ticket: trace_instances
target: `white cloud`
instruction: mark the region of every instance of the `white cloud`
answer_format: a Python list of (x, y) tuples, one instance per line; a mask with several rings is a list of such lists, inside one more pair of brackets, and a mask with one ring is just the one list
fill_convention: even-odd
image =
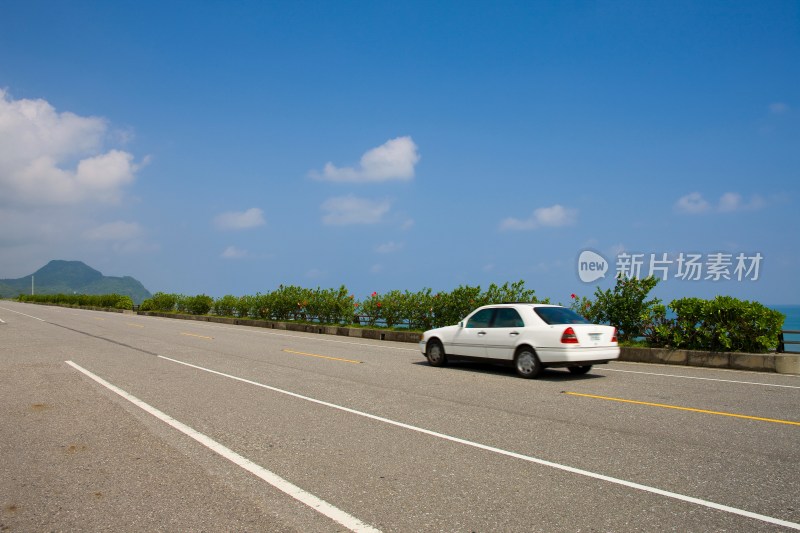
[(118, 203), (122, 197), (123, 188), (133, 182), (139, 166), (133, 163), (133, 155), (119, 150), (103, 151), (103, 142), (109, 134), (106, 119), (95, 117), (83, 117), (67, 112), (58, 112), (45, 100), (12, 99), (5, 90), (0, 89), (0, 203), (13, 206), (73, 205), (85, 202)]
[(778, 115), (786, 114), (790, 109), (789, 105), (785, 103), (781, 102), (773, 102), (768, 107), (771, 114)]
[(389, 200), (377, 201), (356, 197), (352, 195), (330, 198), (323, 203), (321, 208), (326, 214), (323, 215), (323, 224), (331, 225), (375, 224), (381, 222), (384, 215), (389, 211), (391, 206)]
[(249, 229), (267, 224), (262, 210), (257, 208), (252, 208), (242, 212), (228, 212), (220, 214), (214, 218), (214, 225), (218, 228), (228, 230)]
[(105, 247), (109, 246), (114, 252), (125, 254), (132, 254), (147, 253), (159, 250), (159, 246), (146, 240), (144, 236), (144, 231), (140, 224), (135, 222), (115, 221), (88, 228), (83, 233), (83, 237), (88, 241), (100, 243)]
[(393, 241), (390, 241), (376, 246), (375, 251), (379, 253), (385, 254), (394, 253), (400, 251), (404, 247), (403, 243), (397, 243)]
[(677, 202), (675, 207), (679, 211), (684, 213), (695, 214), (703, 213), (709, 211), (711, 207), (709, 203), (705, 200), (699, 192), (694, 192), (680, 198)]
[(306, 277), (315, 280), (327, 277), (327, 273), (323, 270), (316, 268), (312, 268), (306, 272)]
[(244, 258), (248, 256), (248, 252), (246, 250), (240, 249), (234, 246), (229, 246), (222, 252), (221, 257), (225, 259), (237, 259)]
[(420, 158), (417, 147), (410, 136), (405, 136), (389, 140), (382, 145), (372, 149), (363, 154), (357, 167), (338, 167), (330, 162), (326, 163), (322, 173), (313, 170), (310, 175), (316, 179), (335, 182), (365, 183), (370, 182), (381, 182), (393, 180), (407, 181), (413, 179), (415, 172), (415, 166)]
[(740, 194), (728, 192), (723, 195), (720, 200), (719, 206), (719, 210), (723, 212), (727, 212), (739, 210), (742, 205), (742, 198)]
[(566, 208), (556, 203), (555, 205), (536, 209), (528, 219), (519, 219), (511, 217), (504, 219), (499, 227), (503, 230), (533, 230), (542, 227), (558, 227), (576, 224), (579, 210)]
[(142, 235), (142, 228), (138, 223), (132, 222), (117, 221), (104, 224), (87, 230), (84, 235), (87, 239), (97, 241), (123, 241), (135, 239)]
[(622, 253), (626, 251), (626, 247), (623, 243), (619, 243), (615, 245), (613, 245), (609, 248), (610, 254), (611, 256), (615, 257)]
[(689, 214), (699, 214), (712, 212), (725, 213), (757, 210), (765, 207), (766, 202), (761, 196), (757, 195), (752, 196), (749, 201), (745, 201), (739, 193), (731, 192), (727, 192), (722, 195), (718, 203), (714, 205), (704, 199), (704, 198), (699, 192), (694, 192), (680, 198), (675, 205), (676, 210), (682, 213)]

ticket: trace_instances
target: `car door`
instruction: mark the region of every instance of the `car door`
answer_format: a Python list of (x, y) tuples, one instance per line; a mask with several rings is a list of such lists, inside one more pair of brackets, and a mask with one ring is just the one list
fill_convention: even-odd
[(464, 326), (459, 328), (454, 337), (451, 348), (452, 354), (468, 357), (477, 357), (482, 358), (486, 357), (485, 338), (487, 335), (495, 309), (491, 308), (477, 310), (464, 321)]
[(525, 325), (522, 318), (516, 309), (509, 307), (507, 308), (497, 308), (492, 324), (483, 338), (486, 346), (486, 357), (494, 359), (513, 360), (514, 354), (517, 341)]

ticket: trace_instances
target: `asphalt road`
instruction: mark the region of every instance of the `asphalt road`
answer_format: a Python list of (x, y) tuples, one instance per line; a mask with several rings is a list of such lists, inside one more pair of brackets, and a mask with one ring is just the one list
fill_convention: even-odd
[(622, 363), (596, 367), (586, 376), (573, 376), (564, 370), (547, 371), (539, 380), (522, 380), (507, 368), (468, 364), (432, 369), (413, 345), (1, 302), (0, 318), (0, 531), (370, 531), (648, 531), (782, 531), (800, 528), (800, 376)]

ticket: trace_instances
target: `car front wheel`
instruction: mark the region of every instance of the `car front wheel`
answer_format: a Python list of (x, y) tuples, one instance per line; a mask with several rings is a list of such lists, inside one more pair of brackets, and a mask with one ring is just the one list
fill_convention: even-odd
[(528, 379), (537, 377), (541, 372), (543, 368), (539, 359), (535, 352), (530, 348), (525, 347), (520, 349), (517, 353), (514, 360), (515, 369), (518, 375)]
[(445, 351), (440, 341), (434, 339), (428, 342), (426, 349), (426, 356), (431, 366), (438, 367), (444, 366), (447, 362)]
[(591, 370), (592, 366), (593, 365), (586, 365), (584, 366), (573, 366), (568, 368), (569, 372), (570, 372), (575, 375), (580, 375), (585, 374)]

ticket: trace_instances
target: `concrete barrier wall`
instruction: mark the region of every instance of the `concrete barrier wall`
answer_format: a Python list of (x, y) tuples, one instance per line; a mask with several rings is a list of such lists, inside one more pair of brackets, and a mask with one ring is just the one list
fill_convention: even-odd
[(770, 353), (760, 354), (733, 352), (711, 352), (662, 348), (627, 347), (623, 346), (621, 350), (620, 361), (667, 364), (756, 371), (785, 373), (790, 374), (800, 374), (800, 355)]

